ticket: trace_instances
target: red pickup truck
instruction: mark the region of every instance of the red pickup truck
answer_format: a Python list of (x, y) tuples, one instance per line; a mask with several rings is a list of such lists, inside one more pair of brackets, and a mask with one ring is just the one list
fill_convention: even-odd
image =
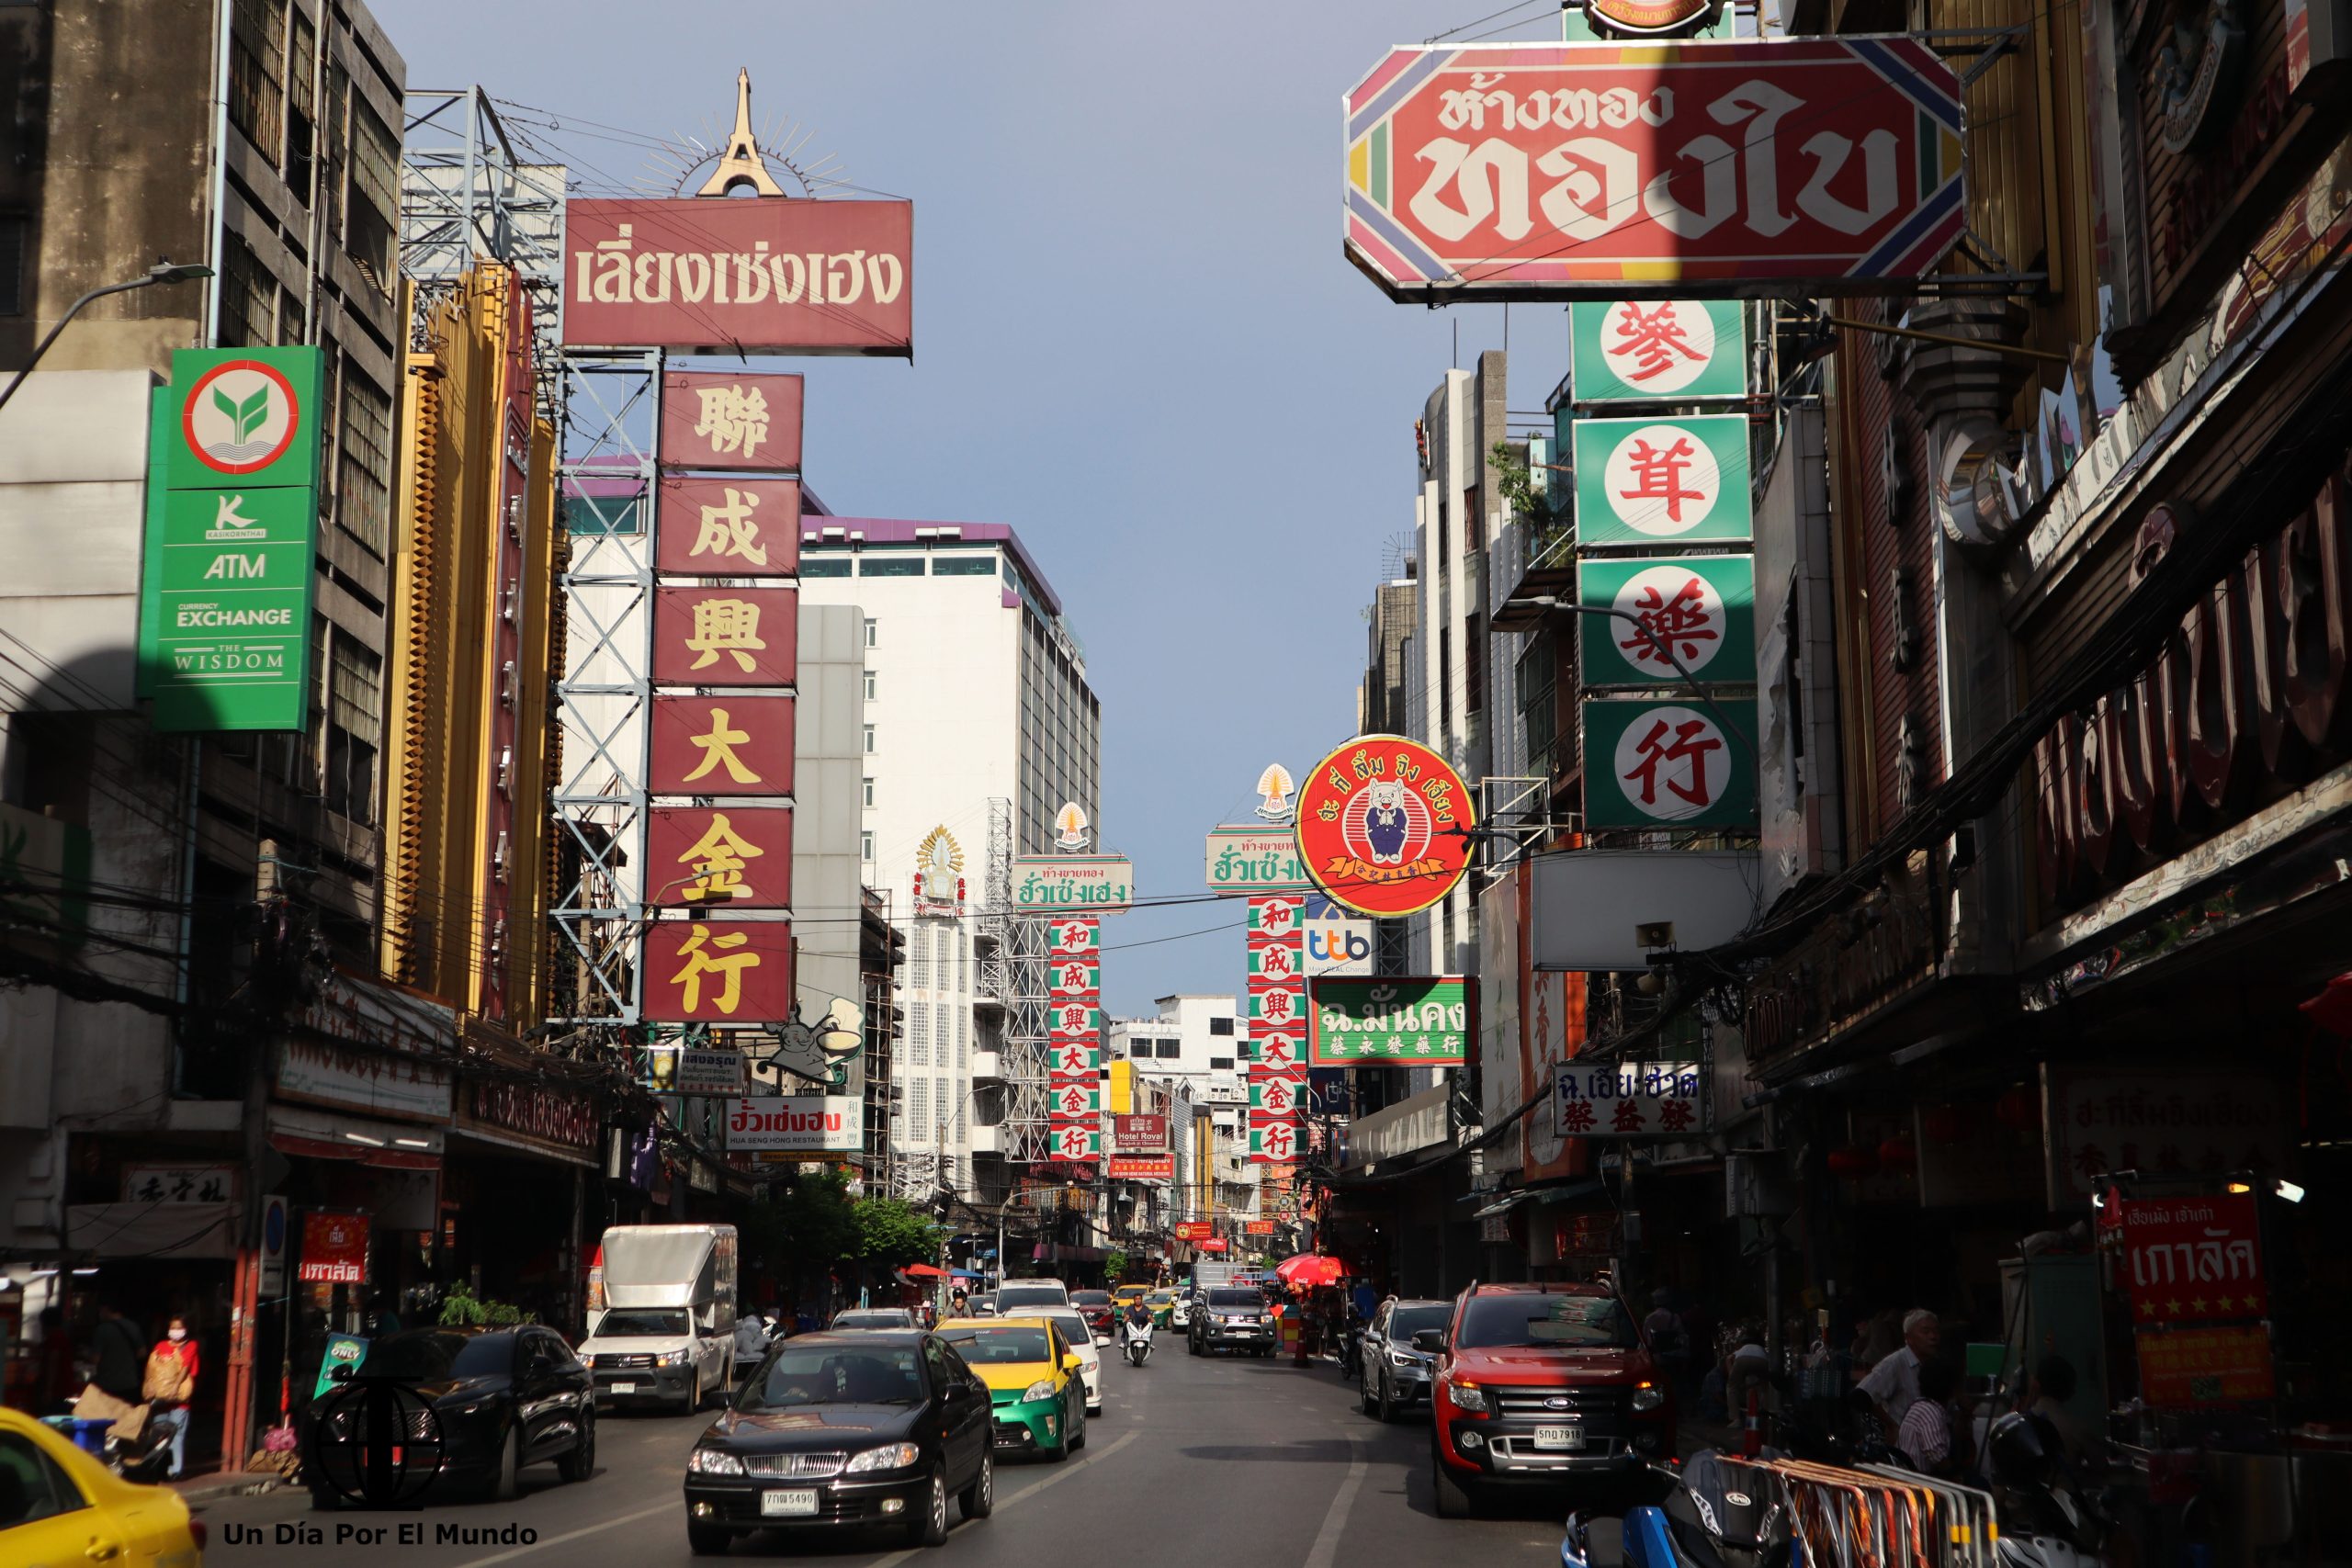
[(1442, 1517), (1469, 1515), (1481, 1493), (1504, 1489), (1544, 1488), (1592, 1493), (1622, 1492), (1644, 1477), (1648, 1464), (1671, 1460), (1675, 1451), (1675, 1414), (1671, 1390), (1653, 1360), (1632, 1314), (1604, 1287), (1584, 1284), (1474, 1284), (1457, 1298), (1449, 1326), (1415, 1336), (1418, 1346), (1439, 1351), (1433, 1382), (1432, 1470), (1436, 1509)]

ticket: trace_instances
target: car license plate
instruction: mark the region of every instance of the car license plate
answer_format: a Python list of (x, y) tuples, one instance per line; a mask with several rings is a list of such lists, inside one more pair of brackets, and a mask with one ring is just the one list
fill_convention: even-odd
[(1533, 1430), (1532, 1445), (1535, 1450), (1557, 1451), (1580, 1450), (1584, 1445), (1581, 1423), (1537, 1426)]
[(818, 1493), (813, 1489), (763, 1490), (761, 1509), (763, 1517), (807, 1517), (815, 1515), (818, 1510)]
[(610, 1392), (616, 1395), (631, 1394), (635, 1393), (637, 1384), (633, 1382), (616, 1382), (611, 1385)]

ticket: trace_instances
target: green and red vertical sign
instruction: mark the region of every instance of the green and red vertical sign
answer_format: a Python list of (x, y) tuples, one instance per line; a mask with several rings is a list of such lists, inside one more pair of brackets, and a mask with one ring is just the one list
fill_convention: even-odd
[(153, 700), (156, 728), (176, 732), (300, 730), (308, 723), (312, 674), (310, 660), (324, 374), (323, 351), (314, 346), (176, 351), (171, 386), (154, 393), (151, 427), (146, 546), (142, 563), (139, 691)]

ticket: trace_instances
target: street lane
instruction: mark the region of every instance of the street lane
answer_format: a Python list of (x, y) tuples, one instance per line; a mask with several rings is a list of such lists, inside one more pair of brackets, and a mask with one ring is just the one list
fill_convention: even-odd
[[(1008, 1463), (999, 1472), (997, 1513), (990, 1520), (956, 1524), (937, 1551), (907, 1551), (886, 1532), (755, 1537), (736, 1543), (726, 1561), (786, 1558), (849, 1568), (894, 1568), (914, 1562), (957, 1568), (1043, 1568), (1049, 1563), (1104, 1560), (1144, 1568), (1228, 1562), (1305, 1564), (1305, 1568), (1397, 1568), (1460, 1559), (1493, 1568), (1555, 1562), (1561, 1510), (1548, 1504), (1476, 1521), (1438, 1520), (1430, 1506), (1425, 1416), (1385, 1427), (1357, 1411), (1353, 1390), (1327, 1364), (1187, 1358), (1179, 1340), (1166, 1339), (1148, 1369), (1106, 1364), (1106, 1414), (1089, 1422), (1089, 1447), (1066, 1464)], [(564, 1485), (551, 1469), (526, 1471), (523, 1494), (511, 1505), (456, 1503), (405, 1516), (357, 1512), (315, 1515), (300, 1491), (221, 1501), (203, 1512), (215, 1541), (208, 1562), (262, 1564), (330, 1562), (388, 1568), (660, 1568), (698, 1562), (686, 1547), (680, 1488), (685, 1455), (711, 1417), (606, 1416), (599, 1427), (599, 1472), (586, 1483)], [(481, 1535), (470, 1544), (430, 1544), (443, 1526), (472, 1532), (536, 1531), (534, 1543)], [(337, 1525), (385, 1530), (380, 1544), (334, 1537)], [(421, 1524), (427, 1545), (400, 1546), (395, 1526)], [(259, 1544), (226, 1545), (231, 1525), (260, 1530)], [(324, 1540), (279, 1541), (284, 1527), (319, 1529)]]

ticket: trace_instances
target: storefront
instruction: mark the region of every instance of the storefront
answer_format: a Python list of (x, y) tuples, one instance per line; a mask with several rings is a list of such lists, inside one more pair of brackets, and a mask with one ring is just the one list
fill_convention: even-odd
[(604, 1115), (591, 1082), (563, 1083), (546, 1077), (478, 1076), (469, 1067), (449, 1134), (450, 1167), (439, 1203), (436, 1242), (438, 1265), (444, 1281), (462, 1281), (479, 1298), (508, 1303), (573, 1336), (584, 1328), (586, 1268), (583, 1244), (593, 1188), (601, 1181), (600, 1134)]

